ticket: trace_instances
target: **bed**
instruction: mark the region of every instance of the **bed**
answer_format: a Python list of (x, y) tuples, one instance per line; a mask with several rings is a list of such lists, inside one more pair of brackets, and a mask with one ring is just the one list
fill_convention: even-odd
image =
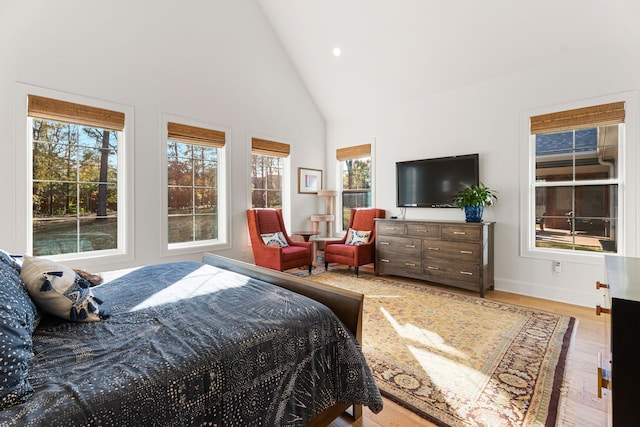
[(382, 408), (382, 400), (357, 341), (361, 339), (362, 295), (308, 282), (303, 279), (207, 253), (201, 262), (175, 262), (137, 268), (91, 289), (97, 299), (102, 300), (101, 313), (109, 313), (110, 317), (96, 322), (73, 322), (43, 315), (32, 335), (33, 355), (29, 364), (28, 381), (33, 390), (22, 401), (0, 411), (0, 426), (132, 426), (143, 425), (166, 426), (279, 426), (326, 425), (351, 406), (356, 417), (361, 415), (361, 404), (378, 413)]

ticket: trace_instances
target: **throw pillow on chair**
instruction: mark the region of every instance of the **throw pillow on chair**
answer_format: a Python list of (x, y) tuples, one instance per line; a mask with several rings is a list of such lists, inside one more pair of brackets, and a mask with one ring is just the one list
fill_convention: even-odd
[(349, 228), (346, 235), (345, 244), (350, 245), (359, 245), (368, 243), (371, 235), (371, 231), (366, 231), (356, 230)]
[(289, 245), (285, 237), (282, 232), (277, 232), (273, 233), (268, 233), (260, 235), (263, 241), (267, 246), (282, 247), (288, 247)]

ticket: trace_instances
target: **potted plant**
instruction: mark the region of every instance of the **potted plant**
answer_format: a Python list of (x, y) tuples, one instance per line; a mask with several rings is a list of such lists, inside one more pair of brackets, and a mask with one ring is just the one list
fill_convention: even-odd
[(483, 210), (485, 206), (491, 206), (497, 199), (495, 192), (487, 187), (482, 183), (477, 184), (479, 185), (474, 184), (459, 191), (452, 197), (452, 201), (455, 206), (459, 208), (464, 209), (466, 222), (481, 222), (482, 220)]

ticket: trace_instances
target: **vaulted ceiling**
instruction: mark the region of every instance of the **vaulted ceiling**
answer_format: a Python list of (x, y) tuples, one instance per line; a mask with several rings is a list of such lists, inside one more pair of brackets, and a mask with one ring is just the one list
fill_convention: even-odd
[[(586, 55), (604, 50), (621, 42), (640, 42), (640, 1), (635, 0), (277, 0), (257, 0), (259, 4), (324, 117), (328, 121), (340, 120), (361, 112), (449, 90), (539, 66), (552, 66), (567, 57)], [(341, 55), (337, 58), (332, 52), (335, 47), (340, 47)]]

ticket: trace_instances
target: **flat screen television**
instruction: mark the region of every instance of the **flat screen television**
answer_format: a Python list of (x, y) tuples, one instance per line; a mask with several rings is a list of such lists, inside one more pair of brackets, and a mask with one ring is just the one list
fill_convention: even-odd
[(396, 185), (397, 207), (429, 207), (436, 208), (455, 207), (452, 203), (451, 198), (459, 190), (468, 186), (479, 183), (479, 154), (464, 155), (399, 162), (396, 163)]

